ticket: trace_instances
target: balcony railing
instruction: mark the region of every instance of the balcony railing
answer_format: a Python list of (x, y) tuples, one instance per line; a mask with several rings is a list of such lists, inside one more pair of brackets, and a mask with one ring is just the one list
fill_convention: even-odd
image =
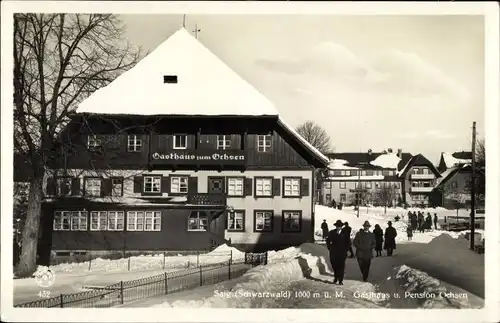
[(426, 179), (430, 180), (435, 179), (435, 175), (433, 174), (411, 174), (411, 179)]
[(188, 204), (199, 205), (226, 205), (226, 196), (225, 194), (203, 193), (194, 193), (188, 195)]
[(411, 187), (410, 190), (413, 193), (427, 193), (432, 192), (433, 188), (434, 187)]

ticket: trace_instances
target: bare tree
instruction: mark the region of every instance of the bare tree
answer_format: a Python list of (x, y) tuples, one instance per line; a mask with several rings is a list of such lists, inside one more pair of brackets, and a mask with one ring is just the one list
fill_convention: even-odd
[(124, 26), (114, 15), (108, 14), (15, 14), (14, 21), (14, 142), (15, 151), (26, 156), (30, 169), (27, 213), (22, 235), (22, 248), (17, 273), (20, 277), (32, 275), (36, 268), (36, 261), (44, 178), (50, 161), (56, 148), (57, 139), (69, 121), (69, 115), (78, 103), (91, 93), (106, 85), (138, 62), (140, 51), (132, 47), (123, 40)]
[(386, 214), (387, 208), (387, 207), (392, 205), (394, 201), (397, 197), (397, 193), (393, 187), (390, 183), (382, 183), (385, 184), (381, 186), (376, 192), (374, 197), (375, 199), (379, 204), (384, 206), (384, 214)]
[(321, 152), (326, 153), (331, 152), (331, 140), (325, 129), (324, 129), (313, 121), (306, 121), (306, 122), (298, 126), (296, 130), (299, 134), (313, 146)]

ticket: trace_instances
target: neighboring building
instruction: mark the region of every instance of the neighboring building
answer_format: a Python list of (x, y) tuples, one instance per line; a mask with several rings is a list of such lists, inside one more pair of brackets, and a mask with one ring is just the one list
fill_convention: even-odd
[[(471, 206), (471, 195), (472, 169), (471, 165), (472, 161), (472, 152), (463, 152), (448, 153), (442, 152), (438, 168), (441, 172), (441, 177), (437, 182), (433, 192), (434, 194), (433, 200), (435, 205), (444, 207), (450, 209), (464, 208), (469, 209)], [(484, 199), (480, 196), (476, 202), (476, 207), (480, 208), (484, 208)], [(483, 170), (478, 170), (476, 173), (478, 177), (484, 177)]]
[(438, 179), (441, 178), (441, 175), (435, 166), (426, 158), (421, 154), (417, 154), (411, 158), (399, 173), (399, 176), (402, 180), (403, 201), (408, 206), (432, 206), (432, 193)]
[(181, 29), (131, 69), (81, 103), (61, 137), (61, 154), (53, 166), (55, 172), (47, 178), (44, 206), (45, 249), (60, 252), (112, 251), (195, 250), (209, 249), (226, 242), (246, 250), (265, 250), (297, 245), (314, 239), (314, 169), (327, 167), (328, 159), (282, 121), (271, 102), (238, 76), (185, 30)]
[[(330, 159), (330, 163), (324, 175), (320, 199), (322, 204), (329, 205), (333, 200), (337, 203), (341, 202), (345, 205), (367, 204), (382, 205), (388, 202), (393, 205), (396, 205), (402, 201), (402, 180), (398, 177), (398, 173), (407, 163), (413, 156), (408, 153), (403, 153), (400, 148), (396, 153), (389, 149), (387, 151), (376, 153), (370, 150), (365, 153), (351, 153), (353, 152), (327, 154)], [(380, 192), (386, 191), (385, 195)]]

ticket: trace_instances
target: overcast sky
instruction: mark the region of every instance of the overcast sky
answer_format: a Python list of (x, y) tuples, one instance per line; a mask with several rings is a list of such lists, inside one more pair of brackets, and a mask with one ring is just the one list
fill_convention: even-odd
[[(436, 163), (442, 151), (470, 150), (472, 121), (477, 121), (479, 137), (484, 134), (484, 26), (482, 16), (336, 16), (274, 15), (187, 15), (186, 27), (192, 31), (196, 23), (201, 30), (197, 39), (274, 103), (285, 121), (294, 127), (308, 119), (313, 120), (326, 129), (337, 152), (394, 149), (400, 148), (413, 154), (421, 153)], [(182, 16), (166, 15), (122, 15), (130, 42), (151, 51), (182, 26)]]

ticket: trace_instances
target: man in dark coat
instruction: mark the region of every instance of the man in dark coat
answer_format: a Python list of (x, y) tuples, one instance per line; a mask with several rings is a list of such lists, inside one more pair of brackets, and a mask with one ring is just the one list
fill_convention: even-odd
[(397, 230), (393, 227), (392, 228), (392, 223), (390, 220), (388, 223), (388, 227), (385, 232), (384, 237), (385, 239), (384, 248), (387, 252), (387, 256), (392, 256), (394, 248), (395, 250), (396, 248), (396, 244), (395, 239), (397, 235)]
[(348, 222), (345, 222), (344, 225), (343, 232), (344, 230), (346, 234), (349, 238), (348, 243), (349, 241), (349, 245), (348, 250), (350, 254), (350, 258), (354, 258), (354, 253), (352, 248), (351, 237), (352, 228), (349, 226)]
[(323, 223), (321, 224), (322, 234), (323, 240), (326, 240), (327, 237), (329, 232), (328, 224), (327, 224), (326, 220), (323, 220)]
[(334, 284), (338, 282), (340, 286), (343, 285), (344, 272), (349, 242), (347, 241), (350, 239), (342, 229), (343, 221), (337, 220), (334, 225), (335, 225), (335, 229), (329, 232), (326, 242), (327, 246), (329, 250), (330, 261), (334, 272)]
[(369, 275), (369, 271), (373, 254), (373, 250), (376, 243), (374, 234), (368, 230), (371, 226), (369, 222), (365, 221), (363, 225), (363, 230), (357, 233), (353, 242), (354, 246), (356, 249), (356, 255), (364, 283), (367, 281)]
[(424, 226), (424, 216), (419, 210), (418, 215), (418, 227), (420, 232), (422, 233), (424, 232), (423, 228), (424, 230), (423, 224)]
[(437, 213), (435, 213), (434, 216), (433, 221), (434, 225), (434, 229), (437, 230), (437, 224), (438, 220)]
[(432, 217), (430, 213), (428, 213), (426, 219), (425, 218), (425, 223), (424, 232), (425, 230), (426, 229), (431, 230), (432, 226)]

